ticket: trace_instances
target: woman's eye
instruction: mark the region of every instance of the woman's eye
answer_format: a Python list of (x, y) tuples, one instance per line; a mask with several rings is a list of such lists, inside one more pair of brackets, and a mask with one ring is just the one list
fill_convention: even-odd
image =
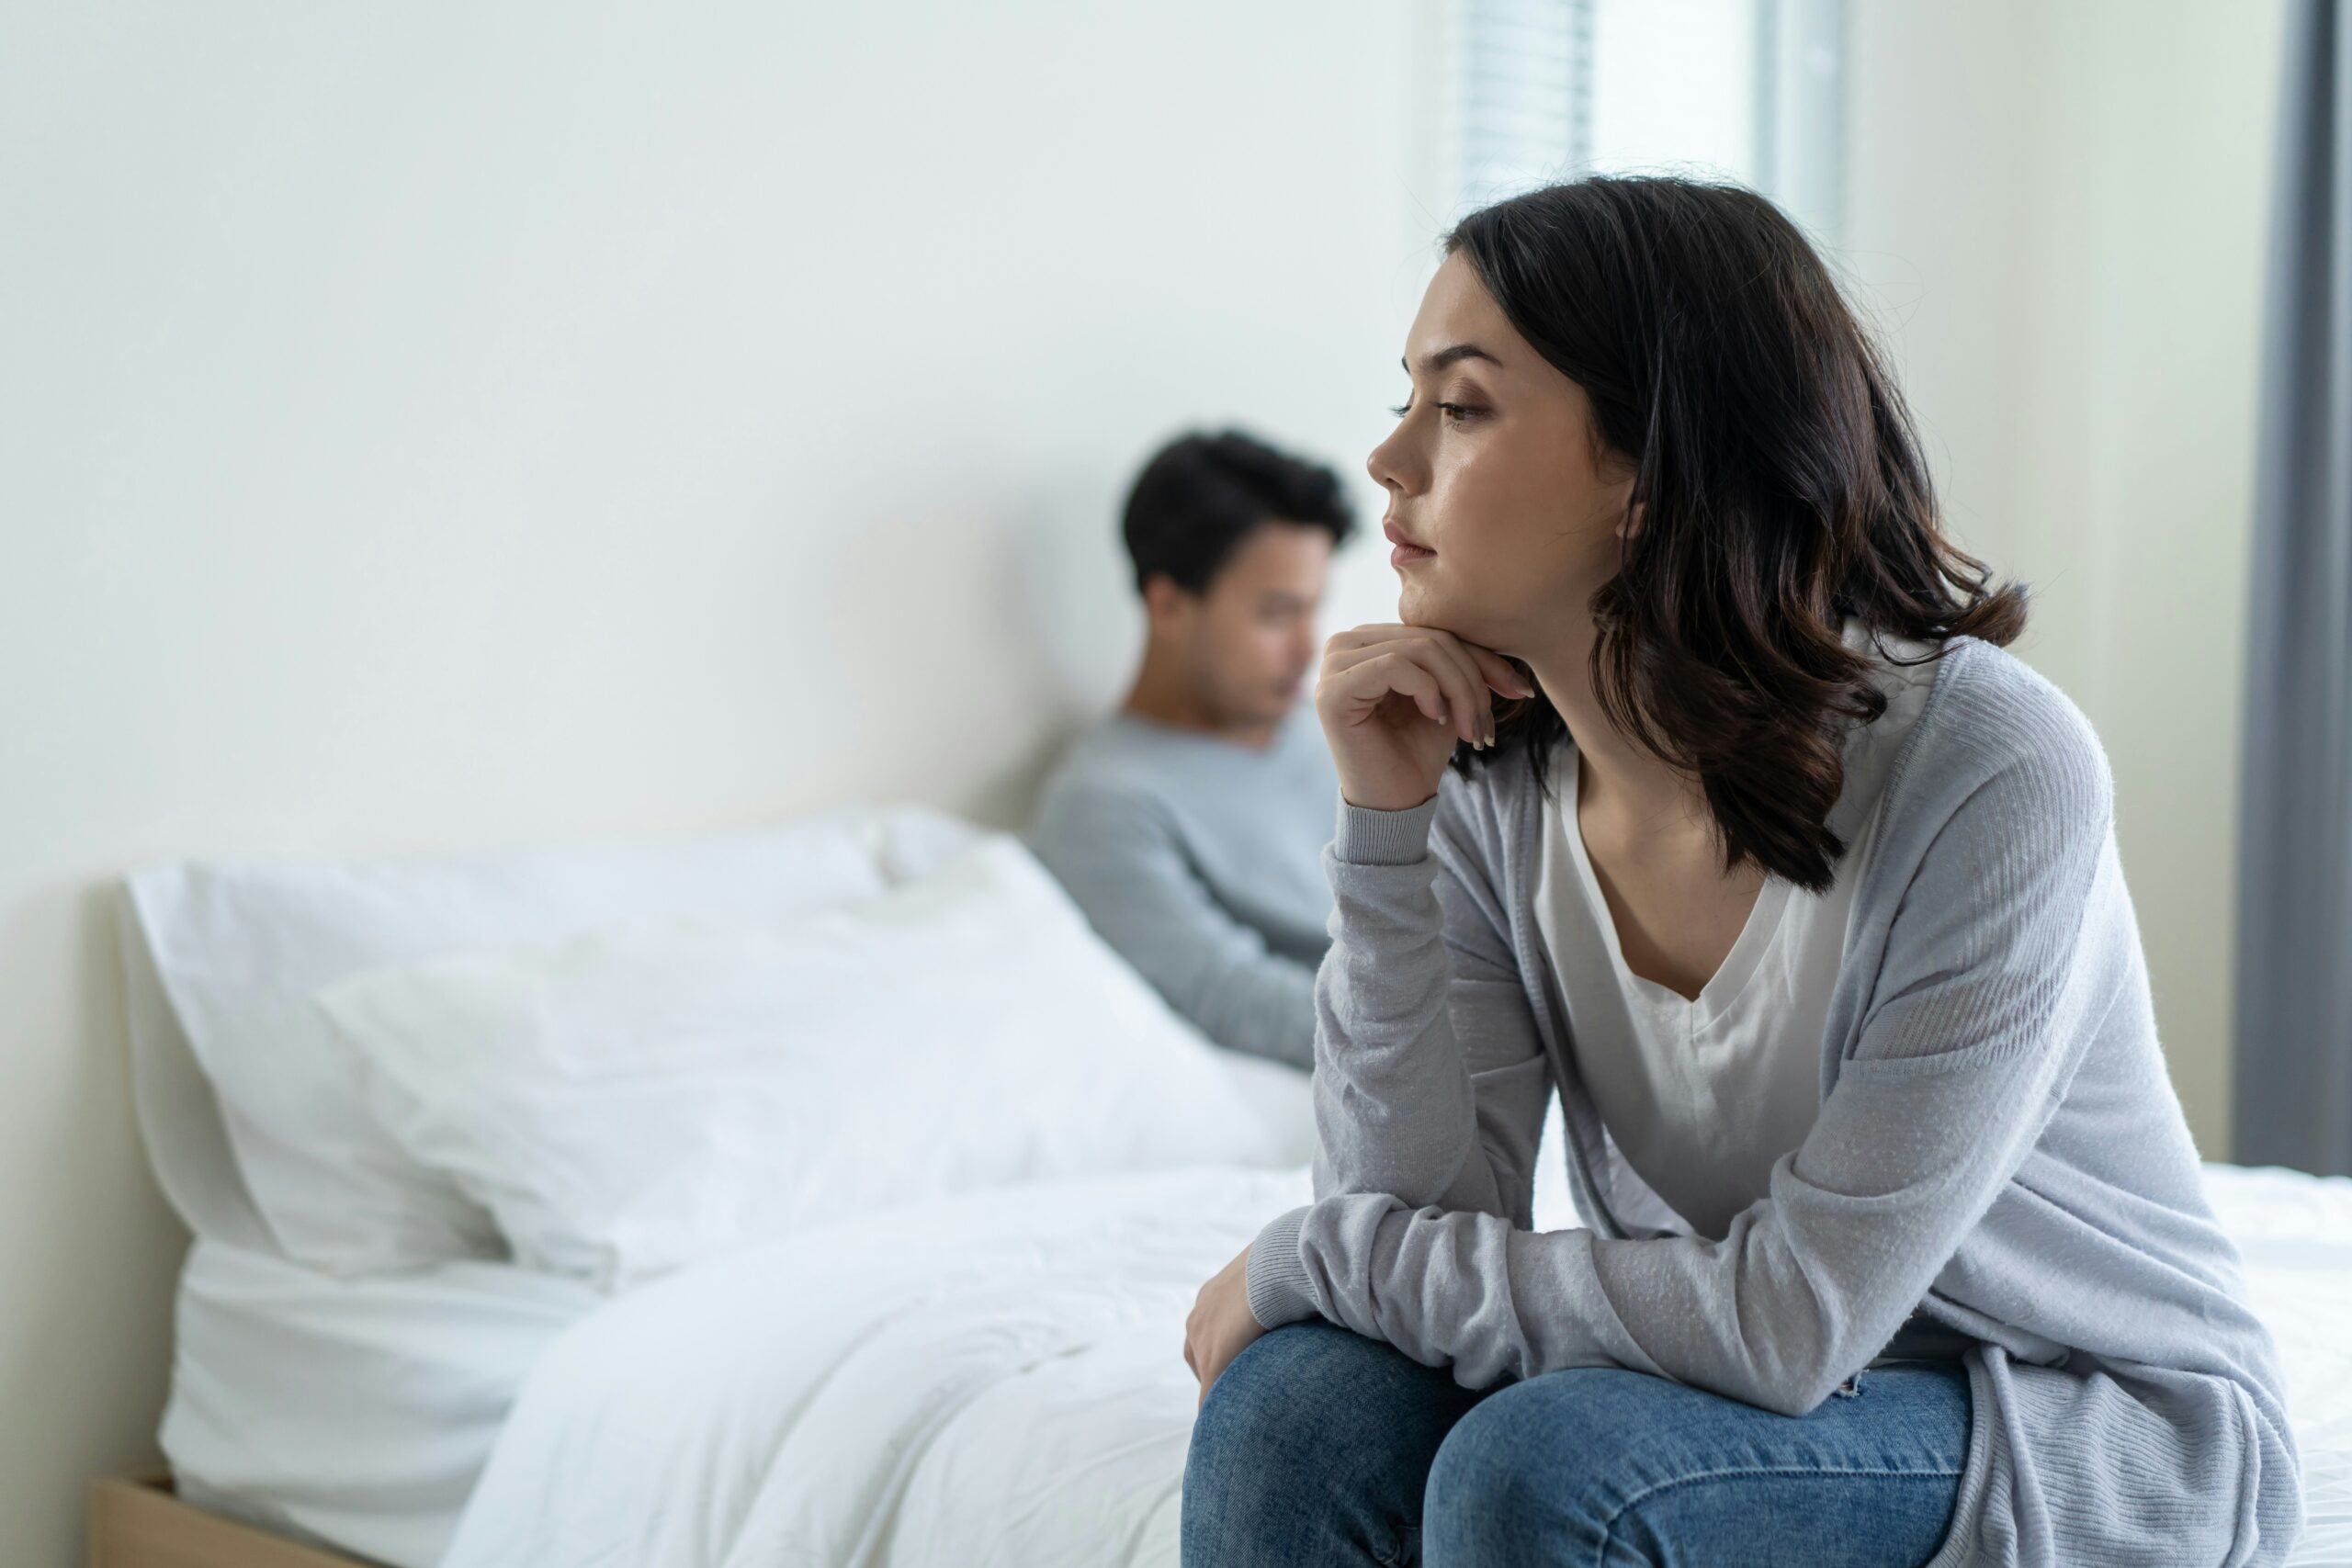
[[(1442, 417), (1446, 423), (1457, 424), (1486, 411), (1468, 405), (1442, 401), (1434, 405), (1440, 410)], [(1408, 403), (1391, 406), (1390, 412), (1393, 417), (1402, 420), (1412, 412), (1412, 404)]]

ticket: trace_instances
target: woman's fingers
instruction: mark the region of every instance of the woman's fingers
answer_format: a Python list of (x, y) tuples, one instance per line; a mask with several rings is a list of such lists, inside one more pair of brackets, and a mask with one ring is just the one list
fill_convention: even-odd
[(1522, 698), (1533, 695), (1532, 684), (1503, 656), (1474, 644), (1459, 644), (1476, 661), (1486, 682), (1507, 696)]
[(1406, 664), (1427, 674), (1442, 694), (1443, 712), (1430, 716), (1450, 725), (1459, 739), (1478, 745), (1491, 739), (1491, 705), (1481, 672), (1476, 663), (1430, 639), (1401, 637), (1335, 652), (1326, 659), (1326, 676), (1342, 676), (1378, 666), (1385, 670)]
[(1464, 660), (1473, 682), (1513, 698), (1532, 694), (1524, 679), (1509, 660), (1496, 652), (1447, 633), (1430, 628), (1431, 637)]
[(1402, 639), (1430, 640), (1460, 650), (1474, 661), (1480, 681), (1506, 695), (1519, 697), (1532, 695), (1532, 687), (1509, 660), (1495, 651), (1462, 638), (1441, 628), (1391, 624), (1369, 624), (1337, 633), (1326, 640), (1327, 660), (1342, 652), (1361, 653), (1374, 646)]
[(1468, 739), (1466, 688), (1458, 672), (1445, 667), (1443, 662), (1407, 644), (1392, 644), (1365, 650), (1362, 656), (1336, 675), (1344, 689), (1361, 704), (1375, 704), (1390, 691), (1409, 696), (1423, 715), (1452, 731), (1459, 739)]
[(1432, 722), (1453, 726), (1450, 699), (1437, 676), (1422, 665), (1398, 653), (1379, 653), (1344, 673), (1345, 690), (1367, 710), (1393, 692), (1406, 696)]
[(1442, 690), (1456, 737), (1473, 745), (1482, 745), (1487, 738), (1483, 692), (1474, 674), (1438, 643), (1426, 640), (1399, 646), (1400, 654), (1430, 671)]
[(1400, 653), (1432, 674), (1443, 694), (1446, 721), (1458, 737), (1474, 744), (1490, 744), (1494, 736), (1493, 691), (1516, 699), (1533, 695), (1533, 687), (1509, 660), (1492, 650), (1469, 642), (1442, 628), (1373, 623), (1339, 633), (1327, 641), (1325, 674), (1332, 675), (1364, 667), (1374, 660)]
[(1474, 744), (1485, 745), (1494, 739), (1493, 699), (1486, 673), (1473, 655), (1468, 645), (1450, 636), (1442, 636), (1429, 642), (1458, 671), (1464, 700), (1475, 726)]

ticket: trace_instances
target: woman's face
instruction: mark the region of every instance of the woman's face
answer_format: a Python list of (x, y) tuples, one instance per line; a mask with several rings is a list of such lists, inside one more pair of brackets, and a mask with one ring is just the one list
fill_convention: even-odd
[(1410, 396), (1395, 431), (1368, 457), (1367, 469), (1389, 495), (1384, 529), (1420, 548), (1396, 547), (1402, 622), (1444, 629), (1500, 652), (1526, 657), (1558, 640), (1588, 615), (1590, 598), (1618, 570), (1625, 511), (1634, 479), (1632, 463), (1602, 452), (1583, 389), (1541, 356), (1514, 329), (1460, 254), (1447, 258), (1430, 284), (1405, 345)]

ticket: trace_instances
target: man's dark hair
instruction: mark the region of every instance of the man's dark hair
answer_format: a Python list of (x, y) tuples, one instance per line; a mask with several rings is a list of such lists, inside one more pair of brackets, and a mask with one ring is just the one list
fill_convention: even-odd
[(1165, 574), (1190, 593), (1204, 592), (1246, 536), (1271, 521), (1312, 525), (1329, 531), (1335, 547), (1350, 537), (1355, 524), (1338, 477), (1329, 468), (1288, 456), (1238, 430), (1213, 434), (1189, 434), (1170, 443), (1148, 461), (1129, 491), (1122, 529), (1139, 592), (1153, 573)]
[[(1465, 259), (1521, 337), (1588, 394), (1601, 446), (1633, 464), (1632, 506), (1645, 508), (1614, 576), (1593, 598), (1592, 684), (1610, 719), (1659, 757), (1697, 775), (1721, 834), (1726, 868), (1751, 862), (1812, 892), (1826, 888), (1845, 846), (1826, 823), (1844, 782), (1839, 739), (1848, 722), (1876, 720), (1886, 703), (1870, 679), (1870, 657), (1841, 641), (1842, 621), (1931, 645), (1931, 658), (1959, 637), (2007, 645), (2023, 629), (2028, 602), (1947, 535), (1917, 436), (1888, 367), (1805, 236), (1769, 200), (1746, 189), (1670, 177), (1595, 177), (1534, 190), (1471, 214), (1445, 240), (1446, 252)], [(1540, 695), (1498, 709), (1495, 748), (1453, 759), (1463, 773), (1525, 752), (1539, 776), (1565, 722)]]

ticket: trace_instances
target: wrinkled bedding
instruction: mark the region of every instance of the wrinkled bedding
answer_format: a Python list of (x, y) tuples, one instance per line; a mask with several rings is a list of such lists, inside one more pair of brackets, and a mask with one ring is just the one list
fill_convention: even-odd
[[(691, 1269), (605, 1306), (556, 1339), (528, 1377), (457, 1530), (445, 1568), (595, 1568), (650, 1562), (701, 1568), (960, 1563), (1100, 1568), (1176, 1563), (1179, 1489), (1196, 1388), (1181, 1357), (1183, 1319), (1203, 1280), (1243, 1248), (1266, 1217), (1307, 1197), (1307, 1173), (1195, 1169), (993, 1190), (815, 1232)], [(2296, 1564), (2352, 1563), (2352, 1353), (2342, 1332), (2352, 1300), (2352, 1182), (2211, 1167), (2215, 1203), (2246, 1251), (2249, 1291), (2279, 1337), (2307, 1471), (2311, 1519)]]

